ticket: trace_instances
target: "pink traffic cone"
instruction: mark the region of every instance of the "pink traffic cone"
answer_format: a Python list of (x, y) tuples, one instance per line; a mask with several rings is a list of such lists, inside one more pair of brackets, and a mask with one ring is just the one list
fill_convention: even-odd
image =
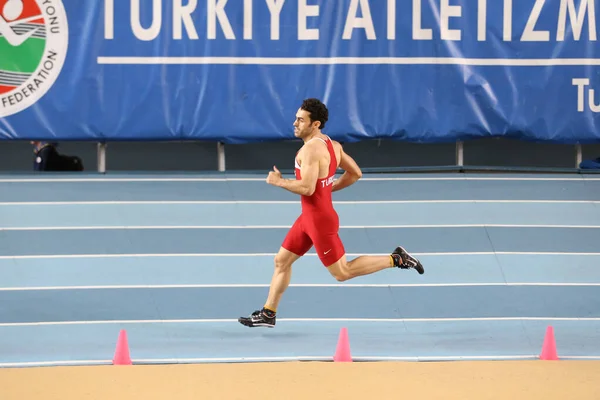
[(130, 357), (130, 354), (128, 345), (127, 334), (125, 330), (121, 330), (118, 339), (113, 360), (113, 365), (132, 365), (132, 361)]
[(541, 360), (558, 360), (556, 345), (554, 334), (553, 326), (548, 326), (546, 332), (540, 357)]
[(333, 358), (334, 362), (352, 362), (352, 360), (350, 348), (347, 328), (342, 328), (340, 332), (335, 354)]

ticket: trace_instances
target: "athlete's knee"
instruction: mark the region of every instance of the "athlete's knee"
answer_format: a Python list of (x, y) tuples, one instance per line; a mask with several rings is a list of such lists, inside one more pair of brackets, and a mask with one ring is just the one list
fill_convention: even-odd
[(343, 271), (338, 271), (332, 275), (338, 282), (343, 282), (348, 280), (352, 278), (347, 272)]
[(274, 266), (276, 271), (280, 272), (284, 272), (288, 271), (291, 267), (292, 263), (284, 256), (280, 254), (277, 254), (274, 259)]
[(343, 282), (348, 280), (352, 278), (352, 276), (348, 267), (346, 263), (343, 263), (339, 262), (329, 267), (329, 270), (332, 276), (339, 282)]

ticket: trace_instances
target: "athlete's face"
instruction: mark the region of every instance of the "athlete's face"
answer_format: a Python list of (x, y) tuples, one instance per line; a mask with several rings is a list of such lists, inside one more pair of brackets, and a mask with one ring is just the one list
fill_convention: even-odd
[(296, 114), (296, 118), (294, 122), (294, 135), (299, 138), (304, 138), (309, 136), (317, 130), (320, 124), (318, 121), (311, 121), (310, 115), (306, 110), (299, 109)]

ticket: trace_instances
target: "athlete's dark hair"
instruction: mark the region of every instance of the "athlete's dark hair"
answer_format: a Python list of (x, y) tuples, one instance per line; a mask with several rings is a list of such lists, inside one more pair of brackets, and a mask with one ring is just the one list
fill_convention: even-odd
[(301, 109), (307, 111), (310, 115), (311, 121), (320, 121), (320, 129), (324, 129), (327, 121), (328, 121), (328, 110), (325, 104), (318, 99), (314, 98), (309, 98), (304, 100), (301, 106)]

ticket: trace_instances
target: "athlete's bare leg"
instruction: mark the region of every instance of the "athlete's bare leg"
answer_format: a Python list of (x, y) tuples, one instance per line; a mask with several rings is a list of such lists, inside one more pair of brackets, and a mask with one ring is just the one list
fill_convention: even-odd
[(360, 276), (371, 274), (389, 268), (396, 268), (407, 269), (414, 268), (419, 274), (423, 274), (424, 270), (420, 262), (409, 254), (401, 247), (397, 247), (390, 255), (384, 256), (360, 256), (348, 262), (345, 254), (337, 261), (327, 267), (331, 275), (337, 280), (341, 282)]
[[(327, 267), (332, 276), (339, 281), (345, 281), (360, 276), (374, 273), (387, 268), (415, 269), (419, 274), (423, 274), (424, 270), (420, 262), (409, 254), (401, 247), (397, 247), (389, 256), (360, 256), (348, 262), (345, 254), (337, 261)], [(291, 282), (292, 264), (297, 260), (299, 256), (281, 247), (274, 261), (275, 267), (267, 300), (262, 310), (257, 310), (248, 317), (241, 317), (237, 320), (242, 324), (249, 327), (265, 327), (274, 328), (276, 321), (276, 311), (282, 296)]]
[(350, 261), (346, 261), (346, 255), (344, 254), (340, 259), (333, 264), (327, 267), (331, 275), (337, 280), (341, 282), (360, 276), (371, 274), (385, 269), (394, 267), (393, 261), (391, 256), (360, 256)]
[(276, 312), (279, 303), (283, 294), (289, 285), (292, 273), (292, 264), (301, 257), (299, 256), (282, 247), (281, 247), (274, 260), (274, 270), (267, 300), (264, 306), (267, 309)]
[(268, 297), (264, 306), (261, 310), (254, 311), (250, 316), (237, 318), (241, 324), (250, 327), (263, 327), (274, 328), (276, 321), (276, 311), (283, 294), (289, 285), (292, 273), (292, 264), (301, 257), (281, 247), (274, 260), (274, 270), (269, 291)]

